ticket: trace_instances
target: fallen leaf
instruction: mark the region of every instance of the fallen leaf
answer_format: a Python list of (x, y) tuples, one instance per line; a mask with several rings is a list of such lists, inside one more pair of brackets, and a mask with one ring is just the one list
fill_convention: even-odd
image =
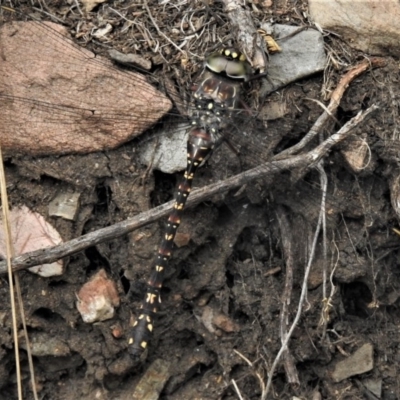
[[(14, 250), (15, 256), (25, 253), (57, 245), (62, 243), (62, 239), (57, 230), (51, 225), (39, 214), (31, 211), (25, 206), (14, 209), (10, 211), (10, 220), (12, 243)], [(41, 265), (29, 268), (29, 271), (37, 274), (43, 277), (47, 277), (59, 275), (63, 274), (63, 261), (61, 260), (55, 262)], [(0, 255), (6, 259), (6, 248), (5, 235), (3, 221), (0, 222)]]

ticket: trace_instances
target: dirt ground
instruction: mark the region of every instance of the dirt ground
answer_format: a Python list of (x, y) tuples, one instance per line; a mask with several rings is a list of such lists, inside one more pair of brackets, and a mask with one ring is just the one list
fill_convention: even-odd
[[(127, 352), (127, 333), (130, 321), (135, 319), (144, 294), (146, 280), (163, 231), (164, 221), (159, 221), (123, 237), (94, 246), (65, 260), (66, 272), (60, 277), (41, 278), (26, 271), (20, 271), (21, 288), (30, 339), (36, 350), (34, 358), (37, 387), (40, 399), (154, 399), (138, 393), (137, 385), (160, 386), (160, 399), (238, 399), (259, 399), (282, 342), (283, 330), (288, 330), (296, 315), (321, 203), (320, 175), (314, 170), (305, 175), (283, 172), (273, 179), (261, 178), (242, 189), (213, 197), (186, 211), (179, 232), (180, 246), (176, 248), (165, 277), (161, 307), (145, 360), (140, 366), (133, 366)], [(381, 109), (353, 132), (368, 144), (368, 160), (360, 171), (352, 171), (345, 159), (346, 143), (334, 148), (324, 160), (324, 169), (328, 180), (326, 238), (319, 234), (308, 280), (306, 300), (283, 361), (278, 364), (268, 398), (287, 399), (400, 399), (398, 361), (400, 356), (399, 313), (400, 277), (398, 266), (400, 238), (392, 229), (397, 227), (400, 213), (397, 200), (399, 183), (398, 152), (398, 104), (400, 96), (397, 61), (388, 58), (386, 67), (367, 71), (351, 83), (342, 100), (335, 121), (323, 130), (324, 135), (331, 134), (358, 112), (376, 103)], [(152, 170), (139, 162), (140, 142), (140, 138), (111, 151), (53, 157), (8, 157), (5, 163), (10, 202), (13, 207), (23, 204), (43, 215), (68, 240), (124, 220), (172, 199), (181, 174), (171, 175)], [(296, 143), (322, 112), (320, 105), (307, 99), (316, 99), (326, 104), (340, 77), (365, 57), (329, 34), (325, 39), (328, 47), (344, 63), (329, 66), (325, 72), (289, 86), (267, 98), (266, 103), (286, 104), (285, 117), (269, 122), (270, 132), (280, 131), (281, 137), (256, 138), (253, 142), (268, 141), (268, 153), (276, 153)], [(84, 323), (76, 307), (76, 295), (84, 284), (102, 267), (116, 284), (121, 302), (113, 319), (93, 324)], [(14, 348), (12, 337), (8, 280), (4, 277), (0, 284), (0, 400), (17, 398)], [(242, 150), (243, 162), (225, 146), (218, 151), (196, 177), (195, 186), (202, 187), (237, 173), (265, 157), (246, 149)], [(126, 30), (133, 26), (108, 9), (100, 6), (87, 16), (66, 12), (63, 6), (47, 3), (47, 10), (65, 18), (73, 33), (79, 20), (87, 31), (101, 19), (113, 22), (113, 42), (106, 44), (121, 50), (126, 49)], [(140, 55), (150, 55), (157, 75), (167, 71), (182, 89), (185, 76), (195, 76), (199, 61), (194, 57), (183, 63), (174, 46), (165, 47), (160, 54), (168, 56), (167, 63), (142, 43)], [(301, 26), (305, 25), (304, 4), (297, 1), (278, 1), (265, 13), (265, 19)], [(59, 192), (80, 192), (79, 211), (74, 221), (48, 216), (48, 204)], [(222, 38), (229, 29), (219, 4), (204, 10), (199, 1), (199, 15), (205, 15)], [(341, 362), (350, 359), (367, 344), (372, 346), (373, 364), (367, 372), (360, 367), (369, 363), (364, 359), (352, 366)], [(21, 358), (24, 398), (32, 399), (26, 350), (21, 343)], [(167, 14), (157, 2), (151, 2), (153, 17), (161, 24)], [(169, 16), (178, 34), (184, 9)], [(205, 54), (214, 45), (210, 42), (198, 42), (197, 54)], [(352, 368), (359, 371), (343, 379), (336, 378), (340, 372)], [(165, 39), (149, 24), (149, 32), (165, 46)], [(116, 2), (107, 4), (121, 13), (127, 8)], [(101, 53), (101, 46), (93, 40), (87, 46)], [(28, 12), (27, 6), (20, 4), (21, 11)]]

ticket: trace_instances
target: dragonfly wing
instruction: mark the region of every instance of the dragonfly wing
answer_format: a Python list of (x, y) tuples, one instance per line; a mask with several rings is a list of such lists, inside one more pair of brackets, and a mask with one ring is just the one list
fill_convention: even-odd
[[(167, 98), (147, 83), (144, 77), (139, 74), (112, 68), (111, 62), (75, 45), (71, 40), (64, 36), (64, 28), (52, 23), (24, 22), (15, 22), (8, 24), (4, 24), (0, 31), (0, 44), (2, 60), (0, 64), (0, 100), (1, 120), (0, 135), (3, 148), (9, 151), (32, 155), (51, 154), (84, 153), (113, 148), (137, 136), (153, 124), (171, 108), (171, 103)], [(126, 93), (137, 93), (126, 97)]]

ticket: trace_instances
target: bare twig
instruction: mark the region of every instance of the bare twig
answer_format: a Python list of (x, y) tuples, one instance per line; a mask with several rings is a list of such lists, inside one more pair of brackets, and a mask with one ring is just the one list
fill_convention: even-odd
[(159, 34), (162, 36), (180, 52), (185, 56), (183, 57), (187, 57), (187, 55), (181, 48), (181, 47), (174, 43), (168, 36), (164, 34), (158, 26), (156, 21), (155, 20), (152, 15), (149, 7), (148, 6), (147, 1), (144, 2), (144, 7), (145, 7), (149, 17), (154, 26)]
[[(281, 358), (287, 348), (287, 346), (295, 328), (296, 328), (301, 316), (304, 303), (307, 295), (308, 287), (308, 279), (314, 257), (316, 246), (322, 223), (323, 218), (323, 214), (326, 210), (321, 206), (321, 209), (311, 248), (309, 259), (304, 273), (302, 288), (300, 298), (296, 315), (290, 328), (275, 359), (269, 372), (269, 375), (266, 387), (266, 392), (265, 397), (262, 397), (262, 400), (265, 400), (271, 386), (274, 373)], [(323, 206), (325, 203), (326, 192), (323, 190), (321, 201), (321, 205)]]
[(368, 60), (365, 60), (357, 65), (344, 75), (339, 82), (338, 86), (336, 88), (332, 93), (330, 102), (323, 114), (319, 117), (310, 130), (299, 143), (280, 153), (277, 159), (285, 158), (291, 155), (296, 154), (304, 148), (322, 129), (324, 125), (335, 113), (338, 107), (346, 89), (353, 80), (370, 67), (375, 68), (386, 66), (386, 60), (382, 58), (374, 57)]
[[(338, 132), (327, 139), (317, 147), (307, 153), (282, 160), (268, 162), (225, 180), (193, 191), (187, 202), (187, 206), (192, 206), (214, 195), (228, 191), (265, 175), (272, 176), (283, 171), (306, 166), (313, 166), (334, 146), (349, 136), (354, 127), (362, 123), (368, 115), (378, 109), (377, 105), (373, 105), (364, 112), (361, 112), (342, 127)], [(60, 245), (24, 254), (12, 259), (13, 271), (25, 269), (34, 266), (52, 262), (77, 253), (97, 244), (118, 238), (134, 230), (149, 224), (169, 214), (173, 206), (174, 200), (163, 205), (124, 221), (82, 236)], [(3, 260), (0, 264), (0, 274), (6, 273), (6, 264)]]
[(262, 394), (263, 397), (266, 389), (263, 378), (261, 375), (256, 369), (251, 361), (241, 353), (235, 349), (234, 348), (234, 352), (250, 366), (253, 370), (253, 371), (259, 382)]
[(6, 254), (6, 260), (10, 294), (9, 292), (10, 298), (12, 321), (12, 326), (14, 345), (15, 358), (17, 382), (18, 399), (22, 400), (22, 378), (20, 364), (18, 337), (17, 313), (14, 293), (14, 286), (15, 282), (12, 267), (11, 260), (14, 254), (12, 242), (11, 228), (9, 214), (9, 208), (5, 177), (3, 157), (1, 147), (0, 150), (0, 193), (3, 218), (3, 228), (5, 232)]
[(326, 225), (326, 206), (325, 202), (328, 183), (328, 180), (324, 168), (323, 170), (322, 161), (318, 168), (320, 176), (321, 189), (324, 195), (323, 196), (321, 204), (322, 218), (323, 245), (323, 269), (322, 276), (323, 274), (322, 281), (323, 279), (322, 287), (323, 299), (326, 299), (326, 291), (327, 269), (327, 248)]
[[(294, 258), (292, 230), (286, 214), (286, 212), (282, 206), (278, 206), (276, 211), (278, 222), (280, 228), (283, 252), (285, 260), (285, 284), (281, 300), (280, 323), (280, 334), (282, 345), (286, 339), (289, 323), (289, 309), (291, 300), (293, 285), (293, 276)], [(289, 348), (286, 348), (283, 354), (283, 362), (288, 382), (291, 384), (299, 385), (300, 383), (293, 357), (290, 353)]]
[(231, 382), (239, 398), (239, 400), (244, 400), (244, 399), (241, 394), (238, 386), (235, 380), (233, 379), (231, 379)]
[(235, 41), (239, 44), (239, 48), (250, 62), (253, 68), (262, 72), (266, 71), (266, 57), (264, 56), (261, 36), (257, 32), (257, 30), (254, 25), (250, 13), (244, 9), (238, 0), (222, 0), (226, 14), (230, 21), (230, 24), (235, 35)]
[(322, 327), (323, 332), (321, 338), (324, 339), (326, 335), (327, 325), (330, 320), (330, 311), (333, 306), (332, 301), (334, 295), (336, 291), (336, 287), (333, 282), (334, 273), (338, 265), (339, 259), (339, 250), (335, 242), (332, 242), (336, 248), (337, 252), (337, 257), (333, 267), (331, 269), (330, 278), (329, 276), (330, 282), (330, 289), (331, 287), (330, 293), (328, 297), (324, 293), (322, 302), (323, 304), (319, 323), (319, 327)]

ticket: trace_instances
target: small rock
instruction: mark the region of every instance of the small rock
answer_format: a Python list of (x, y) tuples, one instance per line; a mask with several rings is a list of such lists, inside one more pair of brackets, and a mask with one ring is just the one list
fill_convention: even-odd
[(354, 137), (344, 143), (341, 152), (348, 164), (355, 173), (360, 172), (367, 167), (370, 160), (371, 154), (367, 141), (363, 140), (359, 137)]
[(123, 330), (119, 323), (117, 323), (111, 327), (111, 332), (113, 336), (113, 337), (118, 339), (122, 337), (123, 333)]
[(152, 140), (145, 143), (142, 149), (138, 149), (141, 156), (141, 162), (146, 165), (152, 165), (152, 168), (171, 174), (186, 169), (187, 155), (186, 144), (187, 142), (189, 129), (187, 124), (182, 124), (177, 126), (170, 134), (162, 134), (158, 135)]
[(188, 233), (177, 232), (174, 239), (174, 243), (178, 248), (183, 247), (188, 245), (191, 239), (191, 235)]
[(372, 393), (379, 398), (381, 398), (382, 394), (382, 379), (374, 379), (370, 378), (372, 379), (366, 379), (362, 381), (362, 384)]
[(134, 400), (158, 400), (161, 392), (164, 386), (170, 377), (171, 372), (170, 369), (170, 363), (160, 359), (156, 359), (147, 370), (140, 380), (136, 387), (134, 392), (131, 398)]
[[(30, 337), (30, 344), (32, 355), (38, 357), (49, 356), (53, 356), (57, 357), (70, 355), (70, 349), (68, 345), (63, 341), (54, 336), (49, 335), (45, 333), (39, 332), (33, 332), (29, 335)], [(26, 345), (22, 336), (21, 347), (26, 349)]]
[(82, 4), (84, 7), (86, 12), (88, 13), (92, 11), (96, 6), (105, 2), (107, 0), (82, 0)]
[(105, 320), (110, 319), (114, 316), (115, 307), (119, 306), (120, 301), (116, 286), (114, 282), (108, 278), (104, 269), (101, 269), (86, 283), (82, 287), (77, 295), (78, 300), (76, 304), (84, 322), (88, 323), (92, 323)]
[[(270, 60), (267, 72), (267, 79), (263, 85), (262, 94), (266, 95), (283, 87), (290, 83), (321, 71), (325, 68), (326, 58), (324, 50), (324, 41), (321, 33), (315, 30), (304, 30), (294, 34), (299, 28), (294, 26), (265, 24), (260, 27), (268, 32), (272, 30), (274, 39), (277, 41), (282, 51), (270, 56)], [(293, 36), (280, 41), (279, 38), (283, 38), (293, 34)]]
[(216, 328), (219, 328), (228, 333), (240, 331), (240, 326), (236, 323), (230, 318), (224, 314), (215, 310), (208, 306), (204, 306), (202, 314), (201, 319), (204, 325), (210, 333), (217, 333)]
[(106, 35), (111, 32), (113, 28), (111, 24), (107, 23), (105, 27), (103, 28), (97, 29), (94, 33), (91, 35), (97, 39), (105, 39)]
[(49, 216), (55, 216), (63, 218), (67, 220), (71, 220), (71, 221), (75, 220), (79, 206), (80, 193), (67, 191), (65, 192), (58, 193), (56, 197), (50, 202), (49, 207)]
[(339, 382), (350, 377), (364, 373), (369, 371), (373, 369), (373, 347), (371, 343), (367, 343), (362, 346), (354, 353), (347, 358), (339, 362), (335, 365), (334, 370), (332, 374), (332, 378), (335, 382)]
[(136, 54), (125, 54), (113, 49), (112, 49), (108, 51), (108, 53), (111, 59), (120, 64), (130, 67), (138, 67), (147, 71), (151, 69), (151, 63), (150, 61), (143, 58)]
[(365, 0), (361, 1), (313, 0), (309, 0), (308, 5), (310, 15), (314, 22), (324, 29), (330, 30), (341, 35), (343, 39), (349, 43), (354, 47), (370, 54), (400, 56), (399, 38), (400, 36), (400, 3), (396, 0)]

